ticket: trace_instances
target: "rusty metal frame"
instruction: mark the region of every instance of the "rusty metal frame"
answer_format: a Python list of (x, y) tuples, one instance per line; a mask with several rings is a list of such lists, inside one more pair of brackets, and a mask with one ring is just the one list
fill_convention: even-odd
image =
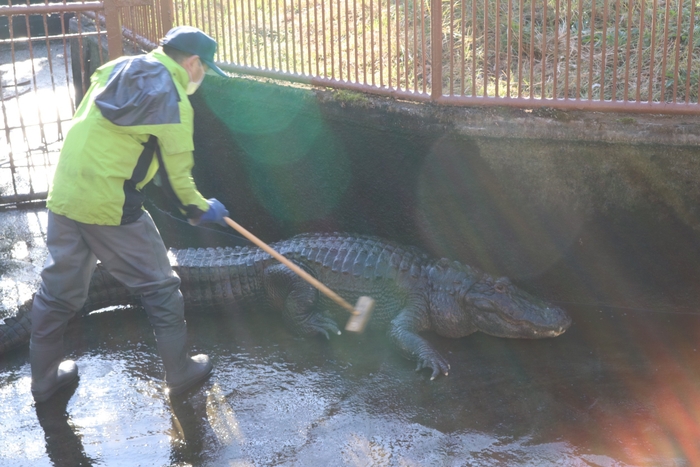
[[(43, 109), (22, 107), (20, 96), (31, 92), (36, 98), (44, 88), (38, 80), (33, 48), (38, 44), (45, 43), (48, 63), (48, 74), (53, 92), (70, 86), (71, 68), (77, 99), (85, 92), (89, 77), (83, 50), (84, 37), (96, 37), (98, 44), (96, 55), (90, 59), (93, 67), (106, 61), (102, 51), (102, 39), (106, 33), (109, 60), (123, 55), (125, 39), (146, 49), (155, 47), (156, 35), (161, 35), (172, 26), (172, 5), (170, 0), (112, 0), (50, 3), (46, 0), (41, 4), (30, 4), (28, 0), (15, 0), (27, 3), (18, 5), (9, 0), (8, 5), (0, 5), (0, 17), (8, 18), (9, 39), (0, 39), (0, 45), (6, 46), (12, 57), (12, 78), (0, 88), (0, 109), (3, 120), (0, 125), (6, 140), (8, 158), (2, 157), (2, 172), (9, 175), (3, 182), (8, 191), (0, 196), (0, 207), (39, 202), (46, 198), (46, 178), (43, 174), (52, 164), (51, 160), (57, 154), (51, 145), (63, 138), (66, 122), (71, 118), (62, 111), (64, 103), (56, 104), (55, 117)], [(15, 65), (17, 44), (22, 44), (22, 54), (28, 54), (31, 65), (31, 80), (19, 82)], [(65, 66), (65, 82), (55, 82), (52, 51), (56, 46), (56, 41), (63, 41), (64, 64), (60, 69), (62, 74)], [(43, 34), (33, 36), (30, 17), (43, 16)], [(47, 20), (50, 15), (60, 15), (61, 31), (49, 33)], [(67, 49), (69, 40), (79, 47), (73, 51), (81, 55), (69, 64)], [(67, 17), (70, 13), (77, 16), (77, 31), (67, 32)], [(26, 23), (26, 37), (15, 37), (15, 25)], [(84, 30), (81, 17), (90, 17), (94, 22), (94, 30)], [(75, 101), (70, 93), (65, 97), (64, 93), (60, 99), (70, 99), (70, 110), (75, 111)], [(125, 28), (122, 19), (129, 16), (138, 20), (126, 23), (132, 28)], [(142, 8), (135, 16), (132, 10)], [(5, 93), (9, 87), (9, 97)]]

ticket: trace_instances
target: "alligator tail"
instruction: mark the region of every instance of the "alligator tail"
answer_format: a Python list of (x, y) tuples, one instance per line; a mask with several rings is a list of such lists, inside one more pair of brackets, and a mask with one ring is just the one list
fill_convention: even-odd
[(28, 300), (19, 307), (17, 312), (14, 316), (6, 318), (0, 322), (0, 355), (12, 350), (28, 344), (30, 339), (31, 329), (31, 321), (29, 315), (32, 306), (33, 300)]

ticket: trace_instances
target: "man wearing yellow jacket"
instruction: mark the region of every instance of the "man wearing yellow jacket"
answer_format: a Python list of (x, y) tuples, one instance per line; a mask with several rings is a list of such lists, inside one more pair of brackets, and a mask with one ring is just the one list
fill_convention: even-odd
[(182, 393), (210, 375), (212, 367), (206, 354), (189, 357), (186, 348), (186, 326), (179, 278), (171, 269), (162, 240), (150, 216), (143, 208), (142, 187), (158, 174), (162, 187), (193, 224), (222, 221), (229, 213), (217, 199), (206, 199), (198, 192), (191, 175), (193, 164), (193, 110), (187, 96), (195, 92), (208, 69), (226, 76), (213, 62), (217, 42), (196, 28), (181, 25), (169, 31), (161, 42), (161, 47), (145, 55), (119, 58), (100, 67), (91, 78), (91, 85), (75, 114), (73, 124), (66, 137), (47, 202), (48, 214), (47, 244), (49, 255), (42, 274), (42, 286), (34, 298), (30, 347), (33, 397), (37, 403), (46, 401), (61, 388), (78, 379), (78, 369), (73, 361), (63, 361), (63, 336), (67, 322), (85, 303), (91, 275), (99, 258), (110, 273), (140, 298), (153, 327), (158, 349), (164, 364), (166, 381), (171, 395)]

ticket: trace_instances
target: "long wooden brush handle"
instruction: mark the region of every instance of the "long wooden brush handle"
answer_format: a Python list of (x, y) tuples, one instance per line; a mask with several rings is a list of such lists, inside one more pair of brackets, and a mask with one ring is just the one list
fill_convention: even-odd
[(225, 222), (259, 247), (279, 261), (338, 304), (350, 312), (355, 315), (360, 314), (350, 304), (336, 293), (288, 259), (277, 252), (243, 227), (228, 217), (223, 217)]

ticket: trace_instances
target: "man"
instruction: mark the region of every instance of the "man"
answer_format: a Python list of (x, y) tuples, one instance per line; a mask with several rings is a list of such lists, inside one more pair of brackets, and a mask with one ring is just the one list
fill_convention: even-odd
[(183, 26), (171, 29), (162, 40), (161, 47), (145, 55), (119, 58), (100, 67), (91, 78), (91, 85), (75, 114), (72, 127), (66, 137), (47, 202), (48, 212), (47, 244), (49, 255), (42, 274), (42, 284), (33, 301), (30, 352), (33, 397), (37, 403), (46, 401), (60, 389), (78, 379), (78, 368), (73, 361), (63, 361), (63, 337), (67, 322), (84, 305), (91, 275), (99, 258), (110, 273), (140, 298), (153, 327), (158, 350), (164, 364), (166, 381), (171, 395), (182, 393), (209, 376), (213, 367), (206, 355), (188, 356), (186, 349), (186, 325), (179, 278), (171, 269), (163, 242), (149, 214), (143, 209), (141, 188), (158, 174), (161, 185), (193, 224), (222, 221), (229, 213), (217, 199), (203, 199), (190, 176), (193, 163), (193, 110), (187, 96), (194, 93), (203, 79), (207, 68), (226, 76), (213, 62), (216, 42), (197, 28)]

